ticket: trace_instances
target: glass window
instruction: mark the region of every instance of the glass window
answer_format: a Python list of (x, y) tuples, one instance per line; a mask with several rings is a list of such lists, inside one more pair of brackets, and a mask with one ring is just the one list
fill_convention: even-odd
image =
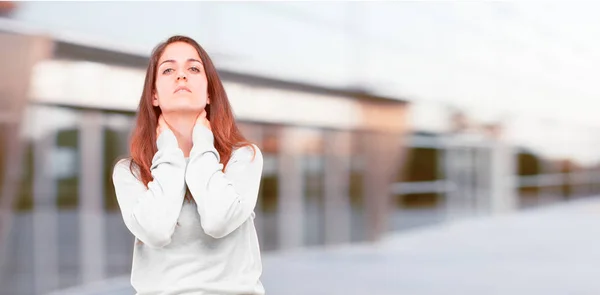
[(362, 241), (366, 239), (365, 225), (366, 226), (364, 186), (364, 175), (365, 171), (364, 162), (364, 153), (362, 136), (362, 132), (356, 131), (352, 135), (351, 159), (350, 170), (350, 177), (349, 186), (351, 214), (351, 230), (350, 234), (351, 241)]
[(135, 113), (120, 113), (106, 112), (104, 115), (103, 137), (104, 135), (104, 153), (103, 157), (104, 161), (103, 169), (104, 201), (105, 252), (106, 258), (106, 273), (111, 277), (129, 274), (131, 267), (132, 253), (131, 248), (133, 244), (134, 237), (124, 225), (116, 197), (112, 177), (114, 166), (119, 160), (129, 156), (129, 143), (130, 135), (134, 127)]
[[(518, 153), (518, 176), (535, 176), (539, 175), (541, 170), (540, 159), (534, 153), (527, 151), (523, 150)], [(518, 188), (519, 196), (519, 202), (520, 206), (525, 207), (529, 207), (534, 205), (538, 203), (539, 188), (536, 184), (532, 186), (523, 186)], [(570, 187), (568, 186), (564, 186), (566, 192)]]
[(105, 192), (104, 207), (106, 211), (113, 212), (119, 212), (119, 209), (112, 180), (112, 175), (115, 164), (120, 160), (129, 156), (129, 145), (130, 135), (134, 127), (135, 113), (114, 113), (106, 112), (104, 120), (105, 123), (104, 128), (104, 181)]
[(278, 232), (279, 225), (278, 221), (279, 181), (278, 175), (279, 171), (278, 167), (279, 149), (279, 137), (280, 127), (275, 125), (255, 125), (253, 126), (261, 131), (250, 132), (246, 130), (243, 131), (247, 138), (257, 144), (261, 150), (263, 155), (263, 172), (256, 213), (257, 215), (257, 230), (261, 244), (261, 250), (266, 251), (276, 250), (279, 246), (278, 241), (279, 237)]
[[(79, 197), (79, 125), (80, 116), (77, 110), (63, 107), (36, 105), (29, 105), (25, 111), (21, 133), (23, 144), (23, 157), (20, 186), (17, 198), (11, 231), (18, 234), (10, 239), (9, 250), (17, 268), (25, 269), (23, 263), (31, 260), (26, 257), (33, 257), (34, 265), (43, 269), (32, 268), (20, 275), (15, 281), (18, 292), (29, 292), (37, 272), (51, 273), (53, 274), (38, 279), (47, 281), (52, 288), (68, 287), (79, 283), (78, 271), (79, 247), (79, 215), (78, 211)], [(41, 248), (36, 248), (42, 240), (47, 243), (43, 248), (46, 252), (40, 253)], [(52, 278), (56, 278), (56, 285), (51, 284)], [(30, 242), (25, 242), (24, 237)]]
[[(407, 167), (400, 167), (396, 180), (398, 182), (427, 182), (439, 180), (439, 160), (440, 158), (438, 149), (432, 148), (424, 148), (416, 147), (410, 149), (407, 154)], [(398, 207), (407, 209), (416, 208), (433, 208), (441, 205), (440, 194), (432, 192), (426, 193), (412, 193), (396, 196), (397, 204)]]
[(298, 144), (302, 153), (301, 163), (304, 186), (304, 209), (305, 215), (304, 219), (305, 225), (305, 245), (309, 246), (316, 245), (322, 245), (325, 241), (324, 198), (324, 148), (323, 131), (318, 129), (306, 128), (298, 128)]

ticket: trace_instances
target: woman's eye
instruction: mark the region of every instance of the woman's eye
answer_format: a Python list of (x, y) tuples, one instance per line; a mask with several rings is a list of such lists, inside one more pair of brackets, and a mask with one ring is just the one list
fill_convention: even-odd
[(171, 72), (172, 71), (174, 70), (171, 68), (167, 68), (169, 69), (165, 69), (163, 72), (163, 74), (167, 74)]
[(190, 70), (192, 70), (194, 72), (200, 72), (200, 69), (196, 67), (191, 67)]

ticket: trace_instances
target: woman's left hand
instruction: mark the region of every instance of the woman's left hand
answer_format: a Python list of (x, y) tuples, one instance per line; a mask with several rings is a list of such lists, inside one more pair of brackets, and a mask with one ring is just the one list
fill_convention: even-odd
[(210, 123), (206, 116), (207, 116), (207, 114), (206, 110), (203, 110), (199, 115), (196, 120), (195, 124), (198, 125), (203, 125), (209, 129), (210, 130), (212, 130), (210, 124)]

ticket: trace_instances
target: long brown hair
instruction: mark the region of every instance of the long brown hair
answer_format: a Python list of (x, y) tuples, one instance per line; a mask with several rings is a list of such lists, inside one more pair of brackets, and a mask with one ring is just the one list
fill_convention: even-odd
[(161, 112), (160, 108), (152, 104), (153, 94), (155, 90), (156, 74), (159, 59), (168, 45), (177, 42), (184, 42), (194, 47), (198, 53), (204, 66), (208, 84), (207, 89), (210, 102), (206, 107), (207, 117), (211, 124), (211, 128), (214, 136), (215, 147), (219, 154), (224, 170), (234, 148), (245, 146), (254, 148), (241, 133), (237, 126), (228, 98), (217, 71), (206, 51), (194, 39), (184, 36), (177, 35), (169, 38), (155, 47), (151, 55), (145, 78), (143, 90), (137, 112), (137, 118), (130, 142), (130, 151), (132, 160), (129, 168), (133, 174), (135, 164), (139, 170), (139, 177), (146, 187), (153, 178), (150, 171), (153, 156), (157, 152), (156, 139), (156, 130), (159, 116)]

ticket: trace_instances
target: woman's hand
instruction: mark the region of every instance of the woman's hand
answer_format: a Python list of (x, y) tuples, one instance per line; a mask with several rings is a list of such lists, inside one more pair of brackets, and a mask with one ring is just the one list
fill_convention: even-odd
[(156, 132), (157, 139), (163, 131), (168, 130), (170, 129), (164, 118), (162, 114), (159, 117)]
[(211, 129), (210, 123), (209, 121), (206, 116), (207, 116), (207, 114), (206, 110), (203, 110), (198, 116), (195, 123), (197, 125), (203, 125), (209, 129), (210, 131)]

